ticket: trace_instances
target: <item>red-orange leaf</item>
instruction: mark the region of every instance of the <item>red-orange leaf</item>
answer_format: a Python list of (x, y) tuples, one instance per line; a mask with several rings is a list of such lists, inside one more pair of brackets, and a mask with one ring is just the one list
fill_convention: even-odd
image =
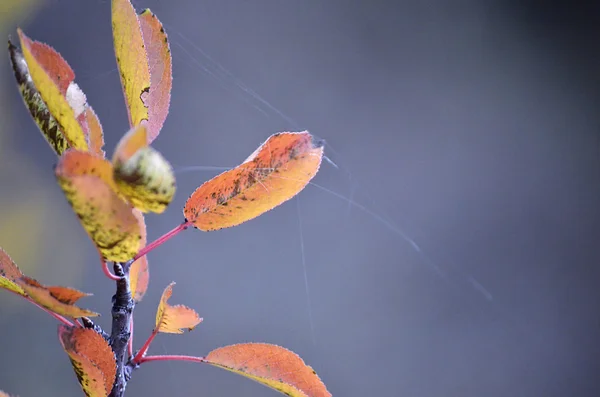
[(205, 358), (205, 362), (215, 366), (223, 368), (247, 377), (274, 389), (284, 394), (295, 397), (332, 397), (314, 370), (309, 366), (296, 354), (279, 346), (261, 343), (243, 343), (219, 348), (209, 353)]
[(156, 321), (155, 330), (164, 333), (175, 333), (180, 334), (184, 332), (183, 328), (190, 330), (190, 331), (198, 325), (202, 320), (194, 310), (182, 305), (178, 305), (172, 306), (167, 303), (172, 294), (172, 288), (175, 283), (173, 282), (167, 286), (162, 295), (156, 316)]
[(82, 224), (102, 254), (107, 260), (124, 262), (132, 258), (139, 250), (141, 237), (140, 226), (129, 205), (119, 197), (117, 188), (113, 179), (113, 168), (110, 162), (88, 152), (69, 150), (62, 155), (54, 172), (59, 183)]
[(171, 165), (162, 155), (147, 144), (148, 124), (144, 121), (125, 134), (119, 142), (113, 156), (114, 178), (120, 192), (129, 200), (132, 205), (141, 211), (146, 212), (151, 211), (159, 214), (164, 211), (173, 198), (176, 190), (175, 177)]
[(234, 169), (225, 172), (205, 183), (194, 192), (187, 201), (184, 208), (184, 216), (200, 230), (209, 231), (234, 226), (254, 218), (290, 199), (302, 190), (316, 174), (321, 163), (323, 152), (323, 144), (306, 132), (296, 133), (280, 133), (273, 135), (242, 164)]
[(61, 325), (58, 332), (60, 341), (63, 348), (68, 354), (79, 381), (85, 394), (89, 397), (106, 397), (112, 389), (115, 380), (116, 372), (116, 360), (113, 352), (106, 340), (100, 335), (92, 329)]
[(16, 282), (19, 278), (23, 276), (21, 271), (7, 253), (0, 247), (0, 288), (4, 288), (21, 295), (26, 295), (24, 291)]
[(148, 120), (148, 110), (142, 99), (150, 90), (150, 75), (144, 41), (142, 35), (140, 24), (133, 6), (129, 0), (112, 0), (112, 24), (114, 47), (127, 107), (131, 127), (137, 126), (142, 120)]
[[(147, 256), (146, 254), (132, 263), (130, 270), (130, 286), (132, 297), (136, 302), (140, 302), (148, 289), (149, 279), (149, 269)], [(140, 225), (141, 236), (140, 249), (144, 248), (147, 243), (147, 233), (144, 215), (138, 210), (133, 209), (133, 215), (137, 218)]]
[(171, 55), (167, 36), (158, 18), (148, 8), (138, 16), (146, 49), (151, 81), (150, 86), (150, 90), (146, 98), (142, 98), (148, 108), (148, 143), (151, 143), (159, 134), (169, 111), (170, 95), (172, 84), (172, 68)]
[(23, 276), (15, 281), (27, 294), (32, 300), (41, 306), (46, 308), (60, 315), (74, 318), (99, 316), (99, 314), (73, 305), (79, 298), (90, 295), (67, 287), (46, 287), (35, 280), (26, 276)]

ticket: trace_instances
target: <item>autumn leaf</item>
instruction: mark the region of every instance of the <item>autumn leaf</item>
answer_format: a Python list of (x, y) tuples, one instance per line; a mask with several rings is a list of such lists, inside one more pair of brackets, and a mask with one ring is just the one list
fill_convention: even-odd
[(172, 84), (172, 67), (171, 54), (167, 37), (162, 25), (156, 16), (149, 9), (145, 9), (138, 17), (142, 31), (142, 35), (146, 50), (150, 76), (150, 90), (146, 98), (142, 98), (148, 109), (148, 143), (151, 143), (159, 134), (169, 111), (170, 95)]
[(0, 287), (11, 291), (24, 296), (26, 295), (25, 291), (19, 286), (16, 280), (23, 276), (21, 271), (7, 253), (0, 247)]
[(0, 391), (0, 397), (11, 397), (10, 395), (6, 393), (1, 390)]
[(112, 0), (112, 26), (115, 54), (128, 111), (130, 126), (135, 127), (143, 120), (148, 120), (148, 110), (143, 98), (147, 95), (150, 89), (150, 74), (145, 46), (139, 21), (133, 6), (129, 0)]
[(99, 334), (92, 329), (60, 325), (58, 331), (59, 339), (62, 346), (68, 355), (84, 392), (89, 397), (106, 397), (111, 392), (115, 379), (117, 369), (115, 356), (111, 348), (105, 339)]
[[(60, 156), (65, 145), (59, 142), (54, 144), (55, 135), (58, 134), (44, 128), (44, 118), (46, 114), (43, 104), (47, 107), (47, 112), (53, 116), (64, 138), (70, 147), (86, 151), (88, 147), (84, 132), (77, 118), (83, 113), (87, 104), (85, 96), (73, 81), (74, 73), (64, 59), (53, 49), (45, 44), (30, 40), (19, 28), (18, 33), (20, 39), (22, 52), (26, 65), (26, 70), (21, 63), (19, 69), (20, 73), (27, 71), (33, 84), (44, 104), (34, 99), (30, 101), (24, 97), (31, 113), (34, 113), (31, 107), (40, 107), (34, 114), (34, 118), (51, 144)], [(47, 127), (52, 128), (50, 121)]]
[(98, 316), (100, 314), (74, 306), (74, 303), (82, 297), (91, 295), (77, 290), (66, 287), (46, 287), (35, 280), (26, 276), (23, 276), (15, 281), (35, 303), (60, 315), (74, 318)]
[(176, 190), (175, 177), (171, 165), (162, 155), (147, 144), (147, 123), (143, 122), (126, 133), (118, 144), (113, 157), (114, 178), (120, 192), (129, 200), (132, 205), (141, 211), (146, 212), (150, 211), (161, 214), (167, 207), (173, 198)]
[(260, 343), (243, 343), (219, 348), (210, 352), (205, 358), (205, 362), (249, 378), (284, 394), (295, 397), (320, 397), (331, 396), (327, 389), (314, 370), (309, 366), (296, 354), (284, 348), (275, 345)]
[(182, 305), (177, 305), (173, 306), (167, 303), (172, 294), (172, 288), (175, 283), (173, 282), (167, 286), (162, 295), (156, 316), (155, 330), (164, 333), (173, 333), (180, 334), (184, 332), (182, 328), (186, 328), (190, 331), (198, 325), (202, 320), (194, 310)]
[(104, 141), (103, 130), (98, 117), (91, 107), (87, 107), (84, 113), (85, 123), (87, 127), (86, 136), (90, 152), (104, 158), (106, 153), (103, 151)]
[[(147, 254), (134, 261), (130, 268), (130, 287), (133, 299), (139, 303), (147, 291), (149, 282), (149, 268)], [(141, 234), (140, 249), (144, 248), (147, 243), (147, 233), (144, 215), (138, 210), (133, 209), (133, 214), (138, 220), (140, 227)]]
[(203, 184), (188, 199), (183, 210), (185, 218), (200, 230), (208, 231), (235, 226), (254, 218), (292, 198), (306, 186), (318, 171), (323, 155), (323, 144), (305, 131), (297, 133), (289, 132), (274, 134), (262, 145), (241, 165), (223, 173)]
[(123, 262), (132, 259), (139, 249), (141, 237), (140, 224), (133, 214), (130, 205), (120, 198), (113, 177), (113, 169), (110, 162), (90, 153), (74, 150), (68, 150), (61, 157), (55, 171), (57, 179), (67, 198), (88, 234), (106, 260)]

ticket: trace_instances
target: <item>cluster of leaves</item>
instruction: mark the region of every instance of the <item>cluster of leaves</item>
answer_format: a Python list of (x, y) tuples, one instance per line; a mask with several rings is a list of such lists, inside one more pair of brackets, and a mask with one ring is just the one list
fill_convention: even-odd
[[(157, 310), (155, 326), (150, 336), (138, 351), (134, 353), (132, 333), (134, 308), (142, 299), (148, 287), (149, 278), (147, 253), (168, 239), (191, 226), (205, 232), (235, 226), (254, 218), (288, 200), (304, 188), (318, 171), (323, 155), (323, 145), (307, 132), (274, 134), (240, 165), (204, 183), (191, 194), (183, 209), (184, 221), (159, 239), (147, 245), (144, 213), (162, 213), (173, 199), (176, 189), (175, 177), (168, 161), (151, 145), (161, 131), (169, 109), (172, 81), (172, 64), (167, 36), (158, 18), (149, 9), (137, 14), (129, 0), (112, 0), (112, 20), (114, 47), (131, 128), (120, 140), (110, 160), (105, 157), (103, 132), (100, 121), (75, 81), (75, 74), (60, 54), (46, 44), (32, 40), (18, 29), (20, 49), (9, 41), (8, 50), (14, 73), (25, 104), (40, 130), (58, 157), (55, 173), (58, 184), (98, 251), (102, 268), (107, 277), (116, 281), (116, 293), (113, 299), (111, 333), (107, 333), (90, 319), (99, 313), (74, 305), (88, 294), (68, 287), (48, 286), (24, 275), (6, 252), (0, 248), (0, 287), (21, 296), (46, 311), (60, 322), (58, 330), (59, 340), (70, 360), (85, 394), (92, 397), (122, 396), (134, 370), (149, 361), (182, 360), (211, 364), (245, 376), (290, 396), (331, 396), (314, 371), (294, 353), (276, 345), (258, 343), (235, 344), (213, 350), (204, 357), (147, 355), (148, 348), (158, 333), (182, 333), (197, 326), (203, 320), (194, 310), (182, 305), (169, 305), (174, 283), (169, 284), (164, 291)], [(113, 273), (108, 266), (109, 262), (113, 264)]]

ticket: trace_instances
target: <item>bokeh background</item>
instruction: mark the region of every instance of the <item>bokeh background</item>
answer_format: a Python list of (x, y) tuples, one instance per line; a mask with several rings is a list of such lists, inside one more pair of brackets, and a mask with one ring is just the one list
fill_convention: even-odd
[[(188, 231), (150, 254), (151, 289), (136, 311), (136, 347), (150, 332), (160, 292), (170, 281), (178, 281), (172, 301), (195, 307), (206, 321), (189, 335), (159, 335), (149, 353), (203, 355), (216, 346), (245, 341), (264, 341), (287, 346), (312, 364), (335, 396), (599, 396), (597, 364), (599, 349), (600, 180), (600, 8), (597, 2), (431, 1), (136, 0), (137, 8), (151, 7), (167, 27), (174, 58), (174, 82), (171, 112), (156, 146), (180, 171), (189, 166), (235, 166), (273, 132), (306, 128), (329, 142), (326, 151), (340, 168), (325, 164), (314, 182), (347, 198), (343, 200), (312, 185), (282, 207), (237, 228), (211, 233)], [(101, 325), (108, 326), (113, 285), (102, 276), (94, 249), (53, 179), (52, 165), (57, 161), (26, 112), (6, 60), (0, 63), (0, 242), (25, 272), (47, 284), (67, 284), (94, 294), (84, 306), (102, 312)], [(128, 125), (112, 48), (109, 0), (1, 0), (0, 34), (15, 37), (18, 25), (31, 37), (51, 44), (68, 60), (104, 127), (109, 155)], [(0, 292), (0, 389), (22, 396), (50, 395), (79, 396), (81, 392), (67, 358), (58, 343), (53, 319), (7, 292)], [(274, 396), (278, 393), (225, 371), (188, 363), (150, 363), (137, 371), (127, 390), (130, 396)], [(176, 200), (163, 216), (147, 216), (150, 240), (182, 221), (181, 209), (189, 193), (216, 171), (180, 172)], [(405, 232), (420, 245), (421, 253), (401, 236)], [(368, 212), (348, 204), (350, 200), (365, 206)], [(256, 98), (246, 86), (259, 93), (266, 103)], [(304, 268), (310, 291), (308, 307)]]

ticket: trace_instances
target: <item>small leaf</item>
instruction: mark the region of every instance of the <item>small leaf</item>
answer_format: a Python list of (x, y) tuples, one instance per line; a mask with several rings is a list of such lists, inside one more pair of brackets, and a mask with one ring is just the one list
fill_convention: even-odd
[(29, 73), (35, 87), (39, 93), (49, 112), (56, 120), (70, 147), (82, 150), (87, 150), (87, 144), (83, 130), (77, 118), (83, 111), (85, 107), (85, 95), (81, 99), (82, 92), (72, 81), (74, 76), (72, 70), (60, 55), (52, 48), (42, 43), (31, 41), (19, 28), (18, 33), (24, 58), (28, 67)]
[(73, 150), (68, 150), (61, 157), (55, 171), (57, 179), (67, 198), (85, 229), (102, 254), (107, 260), (123, 262), (132, 258), (139, 251), (141, 236), (140, 226), (129, 205), (119, 197), (117, 188), (112, 177), (113, 169), (110, 162), (90, 153)]
[(254, 218), (292, 198), (306, 186), (318, 171), (323, 155), (323, 143), (314, 141), (312, 136), (307, 131), (298, 133), (280, 133), (273, 135), (244, 162), (240, 166), (219, 175), (200, 186), (188, 199), (184, 208), (184, 216), (200, 230), (208, 231), (235, 226)]
[(26, 296), (25, 292), (16, 282), (19, 278), (23, 276), (21, 271), (7, 253), (0, 247), (0, 288), (4, 288), (21, 295)]
[[(149, 268), (147, 254), (134, 261), (130, 268), (130, 287), (133, 299), (138, 303), (140, 302), (148, 289), (149, 279)], [(144, 216), (139, 210), (134, 209), (133, 212), (134, 216), (139, 220), (141, 235), (140, 250), (146, 246), (147, 242), (147, 234)]]
[(147, 145), (147, 123), (145, 121), (125, 134), (118, 144), (113, 157), (114, 179), (120, 191), (131, 203), (135, 207), (141, 211), (146, 212), (150, 211), (161, 214), (167, 207), (173, 198), (176, 190), (175, 177), (171, 165), (159, 152)]
[(170, 97), (172, 82), (172, 67), (171, 54), (167, 37), (162, 25), (156, 16), (148, 8), (138, 16), (146, 49), (150, 75), (150, 90), (146, 99), (142, 98), (147, 106), (149, 115), (148, 124), (148, 143), (152, 143), (160, 132), (169, 111)]
[(59, 339), (63, 348), (68, 355), (84, 392), (89, 397), (106, 397), (112, 390), (114, 383), (117, 369), (115, 356), (111, 348), (105, 339), (99, 334), (92, 329), (60, 325), (58, 331)]
[(173, 333), (180, 334), (184, 332), (182, 328), (186, 328), (190, 331), (198, 325), (202, 320), (194, 310), (182, 305), (172, 306), (167, 303), (172, 294), (172, 288), (175, 283), (173, 282), (167, 286), (162, 295), (156, 316), (156, 323), (155, 328), (158, 332), (167, 333)]
[(61, 154), (70, 147), (69, 143), (57, 121), (52, 115), (33, 82), (31, 78), (27, 64), (21, 51), (9, 41), (8, 43), (10, 59), (15, 77), (17, 81), (22, 98), (32, 117), (48, 143), (59, 156)]
[(296, 354), (284, 348), (275, 345), (260, 343), (243, 343), (219, 348), (209, 353), (205, 358), (205, 362), (231, 371), (256, 381), (287, 395), (295, 397), (320, 397), (331, 396), (327, 389), (314, 370), (309, 366)]
[(80, 291), (65, 287), (46, 287), (35, 280), (26, 276), (23, 276), (15, 282), (27, 293), (31, 299), (41, 306), (46, 308), (60, 315), (74, 318), (99, 316), (99, 314), (73, 305), (79, 298), (90, 295)]
[(148, 120), (148, 110), (142, 99), (150, 91), (150, 75), (147, 56), (140, 25), (134, 8), (129, 0), (112, 0), (112, 28), (115, 53), (124, 93), (131, 127), (137, 126), (143, 120)]
[(84, 114), (85, 119), (87, 126), (87, 132), (88, 144), (90, 152), (104, 158), (106, 153), (103, 151), (104, 141), (103, 130), (98, 117), (91, 107), (87, 107)]

